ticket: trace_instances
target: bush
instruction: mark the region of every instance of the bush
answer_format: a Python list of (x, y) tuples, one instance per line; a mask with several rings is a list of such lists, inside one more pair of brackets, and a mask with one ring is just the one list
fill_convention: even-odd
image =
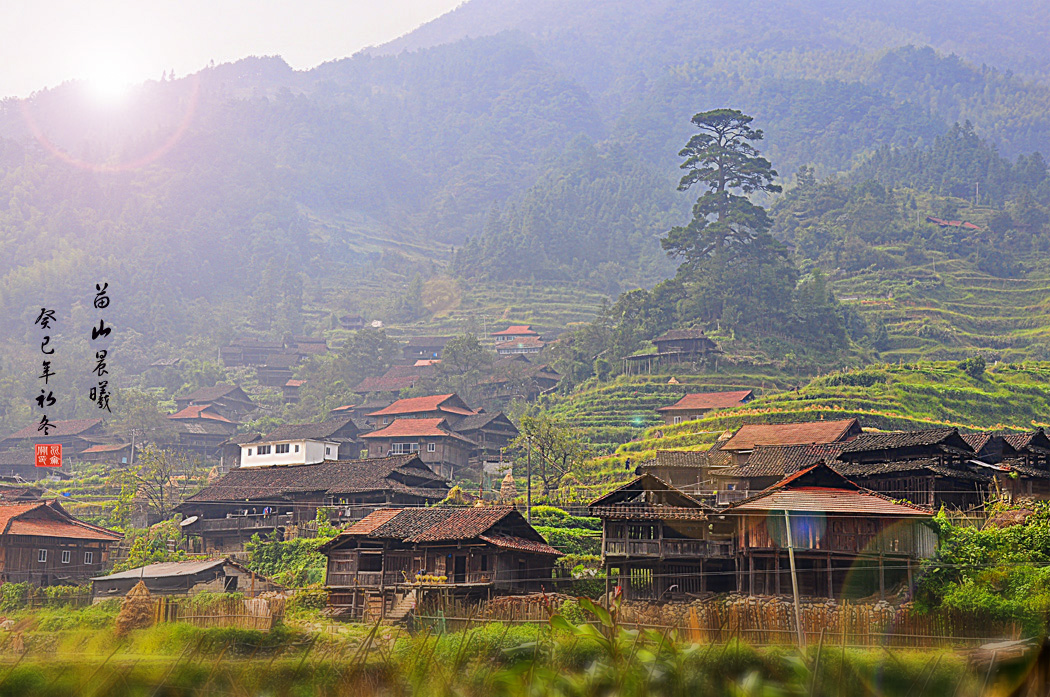
[(585, 530), (536, 526), (537, 531), (547, 540), (550, 545), (567, 555), (595, 555), (600, 554), (601, 536), (589, 530)]
[(286, 607), (287, 611), (291, 614), (304, 611), (316, 611), (326, 609), (328, 598), (328, 592), (323, 589), (304, 589), (296, 592), (288, 601)]
[(959, 362), (958, 367), (973, 379), (980, 379), (984, 374), (986, 367), (985, 359), (979, 354)]

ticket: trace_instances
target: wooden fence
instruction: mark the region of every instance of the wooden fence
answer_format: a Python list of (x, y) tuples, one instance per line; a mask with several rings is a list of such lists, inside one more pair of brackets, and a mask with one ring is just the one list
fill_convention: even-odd
[[(920, 613), (913, 607), (839, 601), (835, 603), (805, 603), (799, 608), (805, 643), (864, 647), (924, 648), (976, 646), (994, 641), (1022, 638), (1018, 625), (988, 621), (970, 614), (935, 611)], [(746, 599), (699, 601), (691, 603), (623, 603), (618, 620), (626, 628), (651, 628), (677, 632), (680, 637), (699, 643), (722, 642), (738, 639), (754, 645), (797, 644), (798, 636), (792, 603), (777, 599)], [(437, 622), (449, 630), (480, 622), (543, 623), (569, 598), (561, 595), (539, 596), (503, 597), (474, 603), (465, 600), (436, 596), (419, 603), (415, 618), (424, 622)]]
[(217, 627), (246, 629), (269, 631), (283, 619), (285, 602), (284, 597), (264, 598), (222, 598), (211, 600), (205, 603), (194, 603), (192, 598), (176, 598), (160, 597), (154, 599), (154, 623), (167, 622), (185, 622), (200, 627)]

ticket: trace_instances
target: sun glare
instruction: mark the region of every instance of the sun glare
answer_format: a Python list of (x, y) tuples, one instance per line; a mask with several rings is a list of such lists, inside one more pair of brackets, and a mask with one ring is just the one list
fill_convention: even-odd
[(85, 72), (85, 83), (90, 93), (98, 102), (108, 105), (120, 103), (126, 96), (133, 81), (128, 71), (115, 60), (98, 61), (98, 62)]

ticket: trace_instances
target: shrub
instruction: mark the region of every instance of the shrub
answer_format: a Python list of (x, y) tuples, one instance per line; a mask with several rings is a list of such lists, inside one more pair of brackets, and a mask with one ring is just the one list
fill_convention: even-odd
[(958, 367), (973, 379), (980, 379), (984, 374), (986, 367), (985, 359), (979, 354), (959, 362)]

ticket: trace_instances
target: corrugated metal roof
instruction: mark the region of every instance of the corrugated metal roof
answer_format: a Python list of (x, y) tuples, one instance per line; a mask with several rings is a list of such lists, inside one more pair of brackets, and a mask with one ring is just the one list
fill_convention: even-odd
[(109, 580), (190, 576), (227, 564), (229, 560), (223, 558), (203, 561), (187, 561), (158, 563), (104, 576), (95, 577), (90, 580)]

